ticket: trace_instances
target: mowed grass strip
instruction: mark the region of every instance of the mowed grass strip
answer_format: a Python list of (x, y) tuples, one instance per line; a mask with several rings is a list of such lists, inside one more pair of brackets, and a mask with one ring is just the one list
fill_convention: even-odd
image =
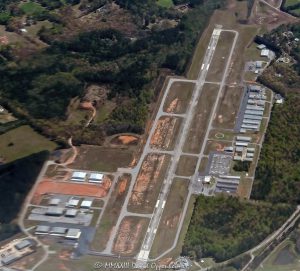
[(185, 155), (181, 155), (183, 156), (180, 156), (180, 159), (178, 163), (176, 171), (176, 175), (183, 176), (192, 176), (194, 173), (196, 169), (196, 166), (198, 159), (197, 157)]
[(189, 181), (187, 179), (183, 179), (175, 178), (173, 181), (170, 192), (168, 196), (162, 216), (160, 222), (154, 241), (150, 254), (150, 258), (155, 258), (157, 257), (168, 249), (171, 248), (175, 239), (179, 223), (181, 218), (183, 214), (182, 212), (187, 198), (188, 192)]
[(197, 154), (200, 153), (201, 148), (207, 128), (211, 116), (213, 106), (215, 102), (218, 93), (219, 87), (218, 85), (209, 84), (205, 84), (201, 93), (191, 125), (184, 145), (184, 152)]
[(167, 170), (169, 166), (171, 156), (167, 155), (149, 154), (144, 160), (142, 165), (134, 187), (127, 207), (128, 211), (138, 213), (144, 213), (149, 214), (153, 213), (155, 205), (163, 183)]
[(109, 172), (115, 172), (120, 167), (124, 167), (128, 166), (133, 159), (133, 151), (129, 149), (110, 148), (95, 146), (81, 145), (83, 146), (78, 147), (79, 153), (75, 161), (71, 166), (76, 169), (89, 170)]
[(214, 120), (213, 124), (215, 128), (220, 128), (233, 129), (235, 125), (237, 115), (239, 110), (241, 99), (243, 95), (243, 88), (239, 87), (234, 87), (226, 86), (223, 92), (218, 105), (217, 114), (215, 119)]
[(101, 219), (99, 227), (97, 228), (95, 236), (91, 245), (91, 248), (95, 250), (100, 251), (104, 250), (110, 237), (110, 233), (117, 222), (118, 218), (129, 188), (131, 180), (131, 176), (127, 174), (121, 176), (118, 180), (110, 197), (107, 205), (104, 211), (104, 213)]
[(225, 67), (232, 47), (235, 35), (233, 32), (222, 31), (219, 38), (214, 54), (211, 64), (210, 64), (206, 79), (208, 81), (218, 82), (222, 80), (222, 77), (225, 71)]
[(182, 114), (186, 112), (189, 103), (192, 95), (195, 84), (194, 83), (186, 82), (174, 82), (171, 86), (170, 88), (163, 108), (164, 112)]
[(57, 144), (49, 140), (43, 136), (34, 131), (30, 126), (25, 125), (12, 130), (11, 130), (4, 134), (0, 135), (0, 151), (1, 149), (0, 155), (4, 160), (6, 162), (10, 162), (23, 157), (45, 150), (51, 151), (55, 150), (58, 146)]

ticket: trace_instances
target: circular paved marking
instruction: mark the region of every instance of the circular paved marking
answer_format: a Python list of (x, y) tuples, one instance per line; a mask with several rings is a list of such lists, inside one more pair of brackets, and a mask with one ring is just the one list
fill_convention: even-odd
[(216, 133), (215, 136), (215, 138), (220, 139), (224, 138), (225, 135), (222, 133)]

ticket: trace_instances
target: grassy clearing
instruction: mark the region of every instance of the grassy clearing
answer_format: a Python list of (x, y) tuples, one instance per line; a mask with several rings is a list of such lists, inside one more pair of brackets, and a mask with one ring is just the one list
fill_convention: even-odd
[(208, 81), (218, 82), (222, 79), (225, 69), (226, 64), (232, 47), (235, 35), (234, 33), (230, 32), (221, 32), (212, 61), (209, 68), (206, 79)]
[(188, 193), (188, 187), (189, 183), (188, 180), (183, 179), (179, 179), (175, 178), (173, 182), (171, 188), (170, 193), (167, 200), (158, 229), (150, 254), (150, 258), (155, 258), (172, 246), (176, 235), (181, 216), (183, 215), (182, 212)]
[(125, 167), (129, 165), (133, 158), (133, 151), (128, 149), (113, 148), (109, 148), (94, 146), (83, 145), (78, 147), (79, 151), (79, 155), (75, 161), (71, 166), (74, 168), (79, 168), (83, 170), (91, 170), (109, 172), (114, 172), (120, 167)]
[(204, 86), (197, 105), (195, 114), (189, 131), (184, 145), (184, 152), (193, 153), (200, 153), (207, 127), (209, 122), (212, 109), (215, 102), (219, 87), (218, 85), (209, 84), (205, 84)]
[(238, 113), (241, 100), (241, 99), (243, 95), (243, 88), (239, 87), (234, 87), (226, 86), (223, 92), (219, 102), (216, 118), (214, 120), (213, 124), (215, 128), (220, 128), (233, 129), (235, 125), (236, 117)]
[[(94, 239), (91, 245), (92, 249), (99, 251), (104, 250), (109, 239), (111, 230), (115, 225), (119, 216), (121, 209), (128, 191), (129, 185), (130, 187), (131, 177), (128, 175), (122, 175), (118, 180), (115, 186), (108, 203), (106, 207), (98, 228), (97, 229)], [(124, 184), (126, 185), (124, 190)]]
[(157, 0), (156, 2), (158, 3), (156, 4), (162, 7), (169, 8), (173, 6), (174, 4), (172, 0)]
[(5, 162), (10, 162), (23, 157), (45, 150), (51, 151), (55, 150), (58, 146), (57, 144), (53, 142), (42, 136), (33, 130), (30, 126), (24, 125), (8, 132), (0, 136), (0, 147), (1, 151), (0, 155), (5, 159)]
[(198, 158), (193, 156), (183, 155), (182, 155), (178, 163), (176, 171), (176, 175), (183, 176), (191, 176), (193, 175), (195, 171)]
[(43, 12), (44, 11), (46, 10), (39, 4), (34, 2), (29, 1), (31, 2), (29, 2), (25, 3), (20, 6), (20, 9), (27, 15), (39, 14)]
[[(195, 85), (194, 83), (178, 82), (174, 82), (171, 86), (169, 90), (169, 92), (165, 102), (163, 110), (166, 112), (175, 113), (181, 114), (186, 112)], [(179, 101), (175, 104), (172, 104), (176, 98)]]

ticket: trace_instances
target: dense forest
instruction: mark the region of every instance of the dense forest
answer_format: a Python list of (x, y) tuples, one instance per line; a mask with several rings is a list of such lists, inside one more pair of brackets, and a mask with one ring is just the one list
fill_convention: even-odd
[[(95, 30), (82, 33), (69, 40), (54, 39), (51, 31), (41, 29), (39, 36), (45, 42), (50, 46), (28, 58), (16, 59), (9, 48), (2, 48), (2, 64), (0, 68), (0, 95), (10, 104), (9, 108), (26, 117), (36, 129), (54, 138), (72, 135), (77, 143), (101, 144), (101, 141), (94, 142), (95, 135), (110, 134), (127, 131), (142, 133), (148, 116), (148, 105), (154, 100), (153, 83), (158, 76), (160, 68), (168, 68), (179, 74), (183, 73), (191, 56), (198, 37), (203, 30), (212, 11), (222, 5), (223, 0), (216, 0), (212, 1), (193, 1), (193, 9), (184, 15), (180, 15), (180, 20), (177, 26), (161, 30), (146, 31), (140, 37), (132, 39), (116, 29)], [(110, 115), (98, 126), (91, 125), (87, 131), (63, 122), (66, 118), (67, 108), (71, 100), (75, 97), (83, 97), (86, 85), (95, 84), (109, 86), (108, 99), (118, 99), (118, 105)], [(119, 4), (144, 21), (147, 16), (172, 16), (172, 12), (156, 5), (155, 1), (124, 1), (118, 0)], [(141, 30), (145, 26), (141, 25)]]
[(2, 165), (0, 167), (0, 189), (1, 193), (0, 202), (0, 241), (10, 237), (19, 231), (18, 227), (15, 223), (11, 223), (16, 217), (22, 205), (23, 201), (30, 190), (36, 179), (41, 169), (43, 164), (49, 156), (48, 152), (41, 152), (15, 161), (8, 164)]
[(238, 198), (232, 197), (219, 196), (214, 198), (210, 197), (199, 196), (196, 201), (193, 214), (186, 237), (182, 253), (196, 259), (208, 257), (212, 257), (218, 262), (231, 258), (255, 246), (281, 225), (287, 219), (294, 209), (291, 205), (279, 204), (274, 204), (252, 203), (240, 201)]
[[(252, 197), (256, 199), (261, 199), (273, 202), (288, 202), (294, 204), (300, 204), (300, 143), (299, 141), (300, 129), (300, 62), (291, 62), (291, 64), (273, 63), (262, 75), (259, 79), (262, 83), (268, 86), (276, 92), (280, 93), (285, 96), (285, 100), (284, 104), (274, 106), (266, 135), (256, 173), (256, 177), (253, 188)], [(264, 36), (264, 38), (280, 47), (283, 53), (285, 53), (298, 61), (300, 60), (300, 45), (296, 38), (300, 38), (300, 23), (293, 25), (284, 25)]]

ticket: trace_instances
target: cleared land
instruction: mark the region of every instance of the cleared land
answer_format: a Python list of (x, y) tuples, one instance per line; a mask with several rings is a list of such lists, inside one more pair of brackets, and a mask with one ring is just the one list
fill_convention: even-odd
[(151, 258), (155, 258), (172, 246), (177, 232), (178, 224), (182, 215), (182, 210), (184, 206), (188, 193), (188, 188), (189, 182), (185, 179), (180, 179), (176, 178), (173, 182), (171, 188), (170, 193), (166, 202), (165, 208), (160, 222), (150, 254)]
[(40, 200), (42, 195), (49, 194), (62, 194), (69, 195), (88, 196), (93, 197), (102, 198), (106, 196), (111, 184), (110, 182), (101, 184), (102, 185), (82, 184), (71, 183), (61, 182), (57, 182), (45, 180), (41, 182), (40, 182), (37, 187), (33, 198), (33, 203), (38, 204)]
[(126, 216), (122, 221), (116, 238), (114, 244), (113, 248), (113, 252), (118, 255), (127, 256), (132, 256), (136, 255), (139, 251), (149, 223), (150, 219), (146, 218), (131, 216)]
[(71, 166), (73, 168), (79, 168), (83, 170), (92, 170), (99, 171), (114, 172), (120, 167), (125, 167), (129, 165), (133, 159), (133, 151), (129, 149), (113, 148), (109, 148), (83, 145), (77, 148), (79, 152), (77, 157), (75, 161)]
[(235, 35), (234, 33), (230, 32), (221, 32), (219, 40), (215, 51), (214, 56), (209, 68), (206, 79), (208, 81), (218, 82), (221, 81), (224, 71), (229, 55), (233, 42)]
[(132, 192), (129, 202), (128, 206), (128, 210), (132, 212), (143, 213), (152, 213), (164, 179), (170, 160), (170, 156), (166, 155), (153, 154), (149, 154), (144, 160), (139, 173)]
[(184, 82), (174, 82), (171, 86), (169, 90), (169, 92), (165, 102), (163, 110), (168, 113), (172, 113), (181, 114), (185, 113), (194, 89), (195, 85), (194, 83)]
[(151, 139), (150, 146), (155, 149), (169, 150), (173, 150), (174, 149), (180, 127), (182, 122), (182, 118), (168, 117), (162, 117), (158, 120), (157, 124), (156, 129)]
[(99, 251), (101, 251), (105, 249), (110, 236), (112, 230), (115, 226), (117, 222), (118, 218), (129, 188), (131, 180), (131, 175), (124, 175), (119, 178), (109, 199), (109, 201), (106, 207), (103, 215), (101, 219), (99, 227), (97, 229), (92, 245), (92, 249)]
[(199, 153), (202, 145), (207, 128), (212, 110), (213, 106), (215, 102), (219, 87), (218, 85), (209, 84), (205, 84), (204, 86), (197, 105), (195, 114), (189, 131), (184, 145), (184, 152), (193, 153)]
[(234, 87), (226, 86), (223, 92), (218, 106), (216, 118), (214, 119), (213, 126), (216, 128), (220, 128), (233, 129), (235, 125), (236, 118), (238, 113), (241, 100), (243, 93), (243, 88), (239, 87)]
[(193, 156), (183, 155), (180, 158), (176, 171), (176, 175), (183, 176), (189, 176), (193, 175), (195, 171), (198, 158)]
[(30, 126), (25, 125), (12, 130), (4, 134), (0, 135), (0, 151), (1, 149), (0, 158), (4, 158), (4, 162), (10, 162), (15, 160), (29, 155), (35, 153), (45, 150), (52, 151), (58, 147), (57, 144), (40, 135), (33, 130)]

